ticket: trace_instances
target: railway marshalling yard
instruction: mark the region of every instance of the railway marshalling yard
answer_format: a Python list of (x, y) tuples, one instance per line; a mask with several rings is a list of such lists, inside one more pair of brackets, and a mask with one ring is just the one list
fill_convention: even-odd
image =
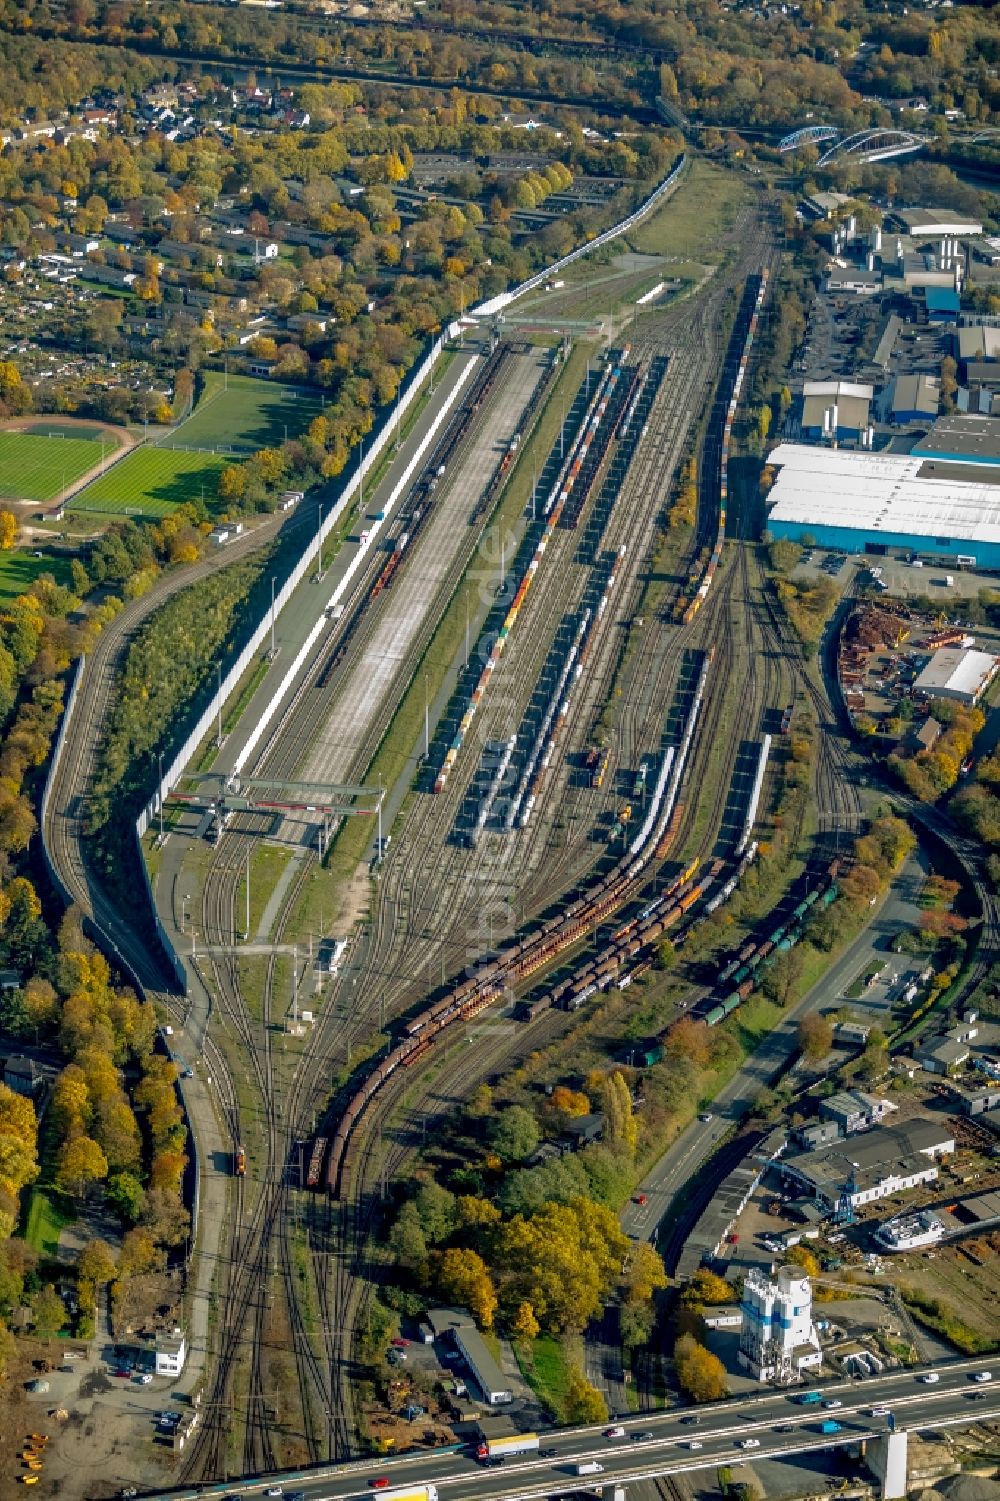
[[(659, 899), (696, 859), (718, 889), (739, 867), (735, 844), (755, 749), (792, 702), (817, 725), (815, 856), (858, 830), (862, 808), (855, 769), (817, 672), (769, 601), (755, 549), (751, 511), (729, 497), (728, 542), (700, 609), (690, 609), (719, 532), (721, 446), (735, 381), (748, 344), (748, 295), (777, 265), (770, 206), (743, 199), (720, 238), (723, 260), (682, 298), (619, 311), (608, 337), (564, 339), (498, 323), (471, 329), (440, 363), (436, 388), (376, 480), (321, 581), (304, 583), (276, 624), (277, 655), (256, 665), (219, 748), (207, 743), (193, 765), (302, 788), (272, 799), (283, 806), (232, 814), (216, 843), (203, 838), (200, 813), (171, 807), (167, 837), (144, 840), (160, 921), (188, 972), (188, 996), (168, 992), (150, 950), (107, 901), (87, 864), (73, 810), (93, 771), (97, 737), (80, 733), (56, 769), (46, 814), (50, 847), (68, 889), (102, 921), (169, 1023), (200, 1156), (200, 1223), (186, 1300), (192, 1349), (182, 1389), (201, 1391), (201, 1418), (180, 1456), (146, 1444), (108, 1462), (108, 1484), (183, 1482), (261, 1472), (353, 1452), (363, 1418), (351, 1372), (382, 1252), (373, 1237), (383, 1197), (434, 1124), (488, 1080), (568, 1034), (578, 1016), (544, 1007), (529, 1022), (513, 1021), (514, 1007), (595, 966), (618, 927)], [(74, 713), (79, 726), (100, 723), (131, 618), (126, 610), (120, 636), (109, 631), (84, 672)], [(680, 464), (694, 451), (699, 456), (699, 516), (694, 528), (663, 528)], [(356, 572), (299, 671), (286, 683), (297, 641), (360, 549)], [(339, 818), (335, 786), (372, 787), (383, 800), (380, 848), (374, 819)], [(659, 768), (676, 753), (678, 776), (669, 818), (642, 844)], [(655, 990), (637, 982), (614, 992), (619, 1009), (648, 1004)], [(335, 975), (315, 967), (319, 943), (347, 943)], [(313, 1160), (333, 1193), (311, 1193), (303, 1183)], [(608, 753), (603, 776), (583, 772), (590, 747)], [(312, 1154), (317, 1135), (332, 1144), (343, 1121), (336, 1160)], [(449, 1025), (420, 1025), (462, 992)], [(236, 1144), (247, 1151), (246, 1177), (229, 1175)], [(624, 819), (644, 759), (647, 789)], [(269, 728), (251, 751), (248, 739), (266, 708)], [(370, 546), (361, 534), (390, 508)], [(438, 403), (451, 409), (428, 440)], [(698, 918), (697, 892), (683, 922)]]

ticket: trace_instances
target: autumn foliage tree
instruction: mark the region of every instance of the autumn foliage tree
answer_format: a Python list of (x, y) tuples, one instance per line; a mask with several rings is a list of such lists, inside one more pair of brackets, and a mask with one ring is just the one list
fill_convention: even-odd
[(450, 1247), (435, 1258), (434, 1279), (441, 1296), (448, 1301), (470, 1309), (481, 1328), (488, 1329), (492, 1328), (497, 1307), (497, 1296), (489, 1270), (483, 1258), (476, 1251)]
[(725, 1368), (720, 1360), (691, 1335), (685, 1334), (677, 1341), (674, 1351), (675, 1366), (679, 1385), (695, 1402), (707, 1402), (717, 1400), (727, 1395), (728, 1391)]
[(811, 1011), (801, 1018), (798, 1027), (798, 1038), (800, 1047), (805, 1057), (811, 1061), (816, 1061), (826, 1056), (833, 1045), (834, 1031), (831, 1021), (819, 1011)]

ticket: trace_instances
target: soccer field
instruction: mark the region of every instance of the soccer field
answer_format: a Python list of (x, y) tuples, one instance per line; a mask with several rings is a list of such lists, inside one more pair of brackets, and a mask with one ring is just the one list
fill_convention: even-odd
[(230, 450), (238, 457), (265, 447), (280, 446), (284, 439), (300, 435), (323, 409), (322, 395), (315, 391), (249, 377), (229, 375), (228, 380), (216, 372), (206, 374), (203, 394), (193, 413), (164, 440), (161, 446)]
[[(51, 499), (101, 461), (102, 443), (84, 439), (52, 437), (14, 431), (2, 431), (0, 435), (0, 496), (23, 500), (46, 501)], [(112, 452), (117, 445), (109, 438), (102, 449), (105, 454)]]
[(224, 455), (158, 447), (142, 447), (134, 450), (74, 497), (70, 505), (71, 511), (158, 518), (171, 513), (178, 505), (203, 499), (210, 509), (216, 501), (219, 472), (230, 462)]

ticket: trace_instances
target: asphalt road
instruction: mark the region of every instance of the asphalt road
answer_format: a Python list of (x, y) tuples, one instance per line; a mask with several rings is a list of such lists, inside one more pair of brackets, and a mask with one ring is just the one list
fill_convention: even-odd
[[(885, 1435), (889, 1425), (885, 1415), (872, 1415), (872, 1407), (888, 1406), (897, 1431), (967, 1425), (1000, 1416), (1000, 1358), (958, 1361), (937, 1367), (938, 1381), (930, 1386), (912, 1371), (899, 1371), (863, 1381), (833, 1383), (817, 1389), (837, 1408), (803, 1407), (797, 1399), (808, 1387), (785, 1393), (773, 1391), (695, 1409), (647, 1413), (625, 1419), (625, 1437), (607, 1438), (603, 1425), (541, 1433), (541, 1447), (554, 1452), (508, 1458), (502, 1468), (484, 1468), (465, 1452), (434, 1455), (427, 1451), (391, 1460), (371, 1459), (311, 1471), (299, 1471), (229, 1487), (228, 1495), (258, 1498), (280, 1483), (285, 1498), (300, 1492), (310, 1501), (336, 1501), (369, 1493), (375, 1480), (385, 1477), (394, 1492), (435, 1485), (442, 1501), (501, 1501), (505, 1498), (543, 1496), (567, 1490), (715, 1467), (725, 1460), (793, 1454)], [(974, 1382), (973, 1374), (988, 1369), (993, 1380), (983, 1387)], [(823, 1420), (840, 1423), (837, 1433), (821, 1433)], [(602, 1467), (579, 1478), (579, 1466), (592, 1463)], [(190, 1490), (170, 1493), (177, 1498), (199, 1494)]]

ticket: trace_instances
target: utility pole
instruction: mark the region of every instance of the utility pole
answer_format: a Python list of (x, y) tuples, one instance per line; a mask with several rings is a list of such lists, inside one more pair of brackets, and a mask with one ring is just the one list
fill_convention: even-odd
[(501, 537), (500, 562), (500, 591), (503, 592), (505, 585), (505, 540), (502, 534)]
[(250, 910), (251, 906), (250, 895), (250, 882), (251, 878), (250, 865), (250, 849), (248, 846), (246, 857), (246, 890), (245, 895), (246, 899), (245, 912), (245, 941), (250, 942)]
[(429, 715), (428, 692), (428, 680), (426, 672), (424, 675), (424, 723), (425, 735), (424, 756), (426, 761), (429, 755)]
[(532, 506), (531, 517), (533, 524), (537, 518), (537, 467), (533, 474), (532, 494), (531, 501)]
[(297, 946), (293, 946), (293, 974), (292, 978), (293, 1024), (297, 1027), (298, 1022), (297, 1003)]
[(469, 663), (469, 657), (470, 645), (469, 641), (470, 629), (469, 606), (469, 597), (468, 588), (466, 588), (465, 598), (466, 608), (465, 635), (465, 657), (464, 664), (467, 669)]

